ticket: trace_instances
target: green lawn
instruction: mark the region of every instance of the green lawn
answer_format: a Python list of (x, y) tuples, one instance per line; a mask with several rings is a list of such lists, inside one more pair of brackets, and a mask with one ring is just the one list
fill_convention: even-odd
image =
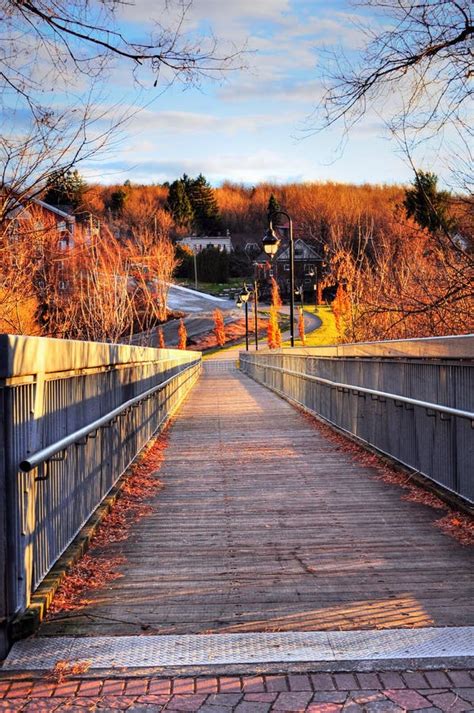
[[(224, 294), (224, 290), (233, 289), (242, 287), (244, 279), (240, 277), (238, 278), (229, 278), (228, 283), (214, 283), (198, 282), (198, 290), (214, 296), (221, 296)], [(176, 283), (180, 285), (191, 289), (195, 289), (194, 280), (186, 278), (176, 278)]]
[[(306, 335), (305, 346), (310, 347), (329, 345), (337, 344), (338, 336), (333, 312), (331, 306), (305, 306), (305, 311), (312, 313), (319, 317), (322, 322), (321, 326), (314, 331)], [(296, 346), (302, 346), (301, 342), (298, 338), (294, 341)], [(285, 342), (283, 346), (289, 346), (290, 342)]]

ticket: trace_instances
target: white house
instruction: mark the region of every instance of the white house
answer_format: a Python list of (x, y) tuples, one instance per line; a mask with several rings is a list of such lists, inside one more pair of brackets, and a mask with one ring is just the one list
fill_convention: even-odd
[(194, 254), (196, 254), (207, 248), (215, 248), (221, 251), (231, 252), (233, 249), (231, 239), (229, 234), (222, 236), (188, 236), (178, 241), (178, 244), (190, 248)]

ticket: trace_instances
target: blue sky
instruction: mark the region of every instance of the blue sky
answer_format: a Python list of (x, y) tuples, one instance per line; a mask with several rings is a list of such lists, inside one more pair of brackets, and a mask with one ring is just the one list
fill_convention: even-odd
[[(142, 86), (135, 81), (129, 63), (116, 64), (96, 99), (96, 111), (114, 115), (112, 107), (118, 103), (125, 112), (144, 106), (121, 131), (106, 151), (79, 166), (86, 179), (107, 183), (138, 182), (149, 183), (173, 180), (184, 172), (194, 176), (202, 172), (215, 186), (225, 180), (253, 184), (264, 181), (326, 181), (388, 183), (410, 182), (413, 173), (385, 129), (377, 110), (371, 111), (351, 133), (341, 153), (342, 127), (314, 134), (306, 130), (312, 126), (310, 117), (321, 94), (319, 54), (324, 48), (335, 49), (355, 58), (363, 36), (354, 23), (355, 12), (345, 0), (195, 0), (184, 18), (183, 30), (191, 37), (211, 31), (219, 40), (224, 54), (234, 46), (246, 47), (245, 68), (228, 73), (224, 81), (203, 81), (200, 87), (185, 87), (178, 83), (166, 88), (166, 71), (161, 74), (159, 87), (153, 88), (152, 74), (138, 74)], [(163, 21), (163, 0), (135, 0), (134, 4), (123, 4), (117, 15), (117, 25), (129, 36), (140, 38), (152, 28), (152, 18)], [(428, 166), (442, 174), (443, 167), (430, 156)], [(366, 20), (376, 24), (378, 18), (367, 16)]]
[[(247, 68), (229, 73), (224, 82), (204, 82), (200, 88), (171, 87), (134, 118), (121, 140), (100, 164), (88, 163), (83, 169), (87, 176), (106, 182), (120, 182), (127, 179), (138, 182), (160, 182), (173, 179), (185, 172), (193, 176), (201, 172), (215, 185), (226, 179), (243, 183), (330, 180), (349, 182), (402, 182), (411, 180), (410, 170), (396, 152), (396, 145), (388, 140), (379, 117), (371, 116), (352, 132), (341, 156), (342, 128), (310, 136), (305, 131), (321, 90), (318, 75), (318, 50), (343, 45), (346, 53), (354, 52), (361, 41), (361, 34), (352, 23), (353, 11), (344, 0), (243, 0), (195, 0), (187, 16), (186, 30), (206, 30), (209, 26), (221, 41), (224, 53), (232, 41), (239, 47), (246, 45), (248, 51), (244, 58)], [(135, 7), (125, 8), (121, 22), (126, 22), (129, 31), (136, 30), (137, 36), (156, 6), (151, 0), (136, 0)], [(117, 90), (127, 89), (127, 68), (121, 67)], [(139, 101), (144, 103), (152, 99), (152, 90), (142, 93)]]

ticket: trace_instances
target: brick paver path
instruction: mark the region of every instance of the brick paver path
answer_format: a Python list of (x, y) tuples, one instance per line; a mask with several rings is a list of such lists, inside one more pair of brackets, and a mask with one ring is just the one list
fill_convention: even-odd
[(41, 680), (18, 680), (0, 679), (0, 710), (19, 711), (74, 711), (78, 712), (112, 710), (143, 711), (199, 711), (203, 713), (267, 713), (271, 711), (293, 713), (300, 711), (315, 713), (334, 713), (347, 710), (351, 713), (421, 711), (425, 713), (460, 713), (474, 710), (474, 676), (472, 671), (460, 670), (456, 671), (422, 671), (359, 673), (313, 673), (286, 675), (269, 675), (184, 678), (105, 678), (71, 679), (59, 684)]

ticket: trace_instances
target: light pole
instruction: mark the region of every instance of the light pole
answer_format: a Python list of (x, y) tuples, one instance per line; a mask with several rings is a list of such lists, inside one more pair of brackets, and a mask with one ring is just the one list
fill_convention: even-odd
[(198, 288), (197, 265), (197, 257), (195, 248), (193, 246), (192, 251), (193, 255), (194, 271), (194, 277), (195, 289), (197, 292)]
[(294, 292), (295, 288), (294, 261), (294, 252), (293, 225), (291, 217), (284, 211), (276, 211), (269, 222), (269, 227), (265, 234), (262, 242), (265, 253), (273, 258), (278, 250), (280, 244), (280, 240), (273, 229), (273, 218), (278, 215), (282, 215), (287, 218), (289, 226), (289, 245), (290, 267), (290, 333), (291, 337), (290, 339), (291, 347), (294, 347)]
[(244, 284), (243, 290), (239, 295), (236, 303), (238, 307), (245, 306), (245, 327), (246, 351), (249, 351), (249, 339), (248, 316), (248, 303), (250, 296), (253, 296), (254, 302), (255, 330), (255, 342), (256, 352), (258, 349), (258, 317), (257, 313), (258, 303), (258, 295), (257, 284), (255, 280), (253, 290), (249, 290), (246, 284)]

